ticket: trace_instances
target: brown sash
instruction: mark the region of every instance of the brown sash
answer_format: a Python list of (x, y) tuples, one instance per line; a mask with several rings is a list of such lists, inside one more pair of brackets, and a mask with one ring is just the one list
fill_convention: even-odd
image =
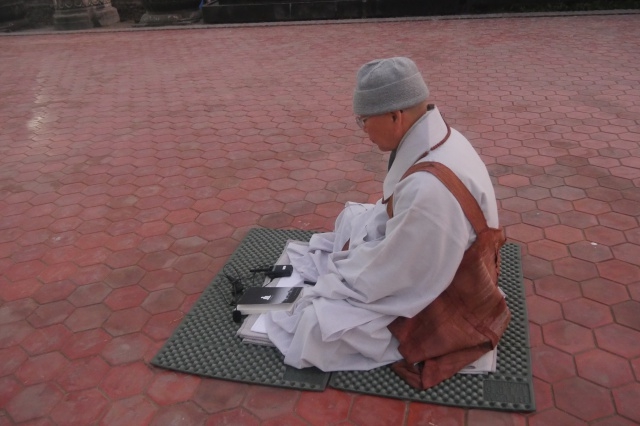
[[(418, 157), (413, 167), (421, 160), (431, 153), (433, 151), (441, 147), (449, 138), (451, 134), (451, 129), (449, 125), (445, 122), (446, 127), (447, 131), (445, 135), (442, 140), (441, 140), (428, 150)], [(393, 193), (389, 198), (383, 199), (382, 203), (387, 205), (387, 214), (391, 211), (389, 206), (392, 202)], [(413, 168), (410, 168), (403, 176), (400, 180), (404, 179), (409, 174), (408, 172)], [(390, 213), (389, 217), (391, 218), (392, 216)]]
[[(477, 235), (475, 242), (465, 252), (460, 265), (451, 283), (442, 294), (415, 316), (411, 318), (399, 317), (387, 327), (399, 341), (399, 350), (404, 359), (393, 364), (392, 369), (415, 388), (424, 389), (434, 386), (453, 375), (496, 346), (510, 320), (511, 315), (504, 299), (497, 286), (500, 256), (499, 250), (506, 240), (501, 230), (488, 227), (483, 212), (474, 197), (455, 174), (443, 164), (432, 162), (424, 162), (413, 165), (402, 178), (419, 171), (431, 172), (448, 188), (458, 201)], [(393, 216), (392, 199), (387, 206), (389, 217)]]

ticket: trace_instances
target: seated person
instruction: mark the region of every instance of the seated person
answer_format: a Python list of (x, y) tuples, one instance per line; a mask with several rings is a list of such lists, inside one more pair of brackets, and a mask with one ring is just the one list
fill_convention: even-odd
[(399, 341), (388, 327), (398, 318), (413, 318), (423, 311), (451, 285), (466, 252), (476, 240), (476, 233), (453, 193), (434, 174), (423, 172), (402, 177), (416, 162), (438, 162), (452, 170), (476, 200), (490, 228), (498, 228), (498, 215), (495, 195), (487, 169), (468, 140), (446, 124), (438, 109), (427, 103), (429, 91), (415, 63), (407, 58), (399, 57), (368, 62), (358, 71), (353, 106), (357, 121), (372, 142), (385, 152), (392, 152), (392, 162), (383, 184), (383, 198), (375, 204), (348, 203), (337, 219), (334, 232), (315, 234), (308, 244), (289, 244), (288, 253), (292, 264), (305, 279), (316, 282), (315, 286), (306, 288), (292, 313), (273, 312), (265, 317), (268, 337), (284, 355), (286, 364), (299, 368), (315, 366), (325, 371), (366, 370), (403, 360)]

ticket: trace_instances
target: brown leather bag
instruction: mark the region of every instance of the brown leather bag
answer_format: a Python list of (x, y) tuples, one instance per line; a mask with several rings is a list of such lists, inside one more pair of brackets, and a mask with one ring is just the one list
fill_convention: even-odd
[[(399, 317), (387, 327), (400, 342), (399, 349), (404, 359), (393, 364), (392, 369), (412, 386), (419, 389), (426, 389), (446, 380), (496, 346), (512, 316), (497, 285), (500, 263), (500, 249), (506, 240), (500, 229), (489, 228), (482, 210), (473, 196), (455, 174), (443, 164), (432, 162), (424, 162), (413, 165), (402, 178), (419, 171), (426, 171), (436, 176), (455, 196), (478, 236), (476, 240), (464, 254), (462, 261), (451, 283), (443, 293), (424, 309), (412, 318)], [(392, 200), (389, 200), (388, 211), (392, 218)]]

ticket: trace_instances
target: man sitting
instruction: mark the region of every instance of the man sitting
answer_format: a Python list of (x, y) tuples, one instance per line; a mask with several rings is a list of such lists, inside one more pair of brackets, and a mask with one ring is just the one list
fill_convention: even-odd
[[(392, 152), (392, 162), (383, 184), (383, 198), (374, 205), (349, 203), (337, 219), (334, 232), (313, 235), (308, 245), (290, 243), (288, 253), (292, 264), (305, 279), (316, 282), (315, 286), (306, 289), (292, 313), (274, 312), (267, 316), (267, 331), (270, 339), (285, 356), (285, 363), (298, 368), (315, 366), (325, 371), (350, 370), (365, 370), (406, 359), (403, 345), (412, 345), (411, 339), (420, 333), (411, 331), (406, 342), (399, 342), (403, 326), (398, 320), (417, 318), (452, 285), (467, 251), (476, 240), (476, 233), (455, 195), (432, 173), (418, 172), (403, 176), (415, 163), (436, 162), (451, 170), (468, 190), (480, 207), (489, 228), (498, 228), (498, 216), (495, 195), (487, 169), (468, 140), (446, 124), (438, 109), (427, 103), (429, 91), (415, 63), (407, 58), (398, 57), (368, 62), (358, 71), (353, 103), (356, 120), (372, 142), (385, 152)], [(508, 322), (508, 310), (501, 299), (499, 324), (496, 331), (499, 337)], [(494, 302), (498, 291), (493, 277), (488, 290)], [(483, 347), (476, 358), (496, 344), (497, 340)], [(475, 361), (463, 359), (453, 365)]]

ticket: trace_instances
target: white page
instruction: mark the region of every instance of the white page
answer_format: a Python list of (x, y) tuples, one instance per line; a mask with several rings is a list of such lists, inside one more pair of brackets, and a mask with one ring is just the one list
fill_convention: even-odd
[(459, 373), (466, 374), (481, 374), (491, 372), (495, 372), (496, 367), (497, 351), (497, 347), (490, 351), (484, 354), (477, 360), (468, 366), (462, 369)]

